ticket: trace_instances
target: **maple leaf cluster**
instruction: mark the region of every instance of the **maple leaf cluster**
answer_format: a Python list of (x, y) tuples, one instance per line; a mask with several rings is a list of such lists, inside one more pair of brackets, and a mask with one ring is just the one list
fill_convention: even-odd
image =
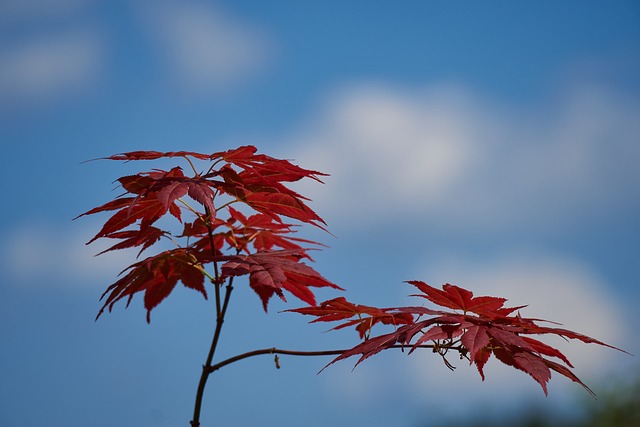
[[(421, 281), (408, 281), (422, 292), (413, 296), (424, 298), (432, 303), (454, 311), (433, 310), (422, 306), (391, 308), (377, 308), (353, 304), (342, 297), (326, 301), (317, 306), (286, 310), (316, 317), (312, 322), (344, 321), (331, 329), (338, 329), (354, 326), (364, 341), (354, 347), (343, 352), (328, 365), (353, 356), (360, 356), (355, 365), (384, 350), (392, 348), (407, 348), (409, 354), (420, 348), (428, 348), (441, 355), (445, 363), (450, 369), (454, 369), (445, 356), (452, 351), (457, 351), (461, 358), (466, 358), (475, 365), (481, 377), (485, 379), (483, 368), (492, 355), (504, 364), (525, 372), (538, 382), (546, 395), (548, 383), (552, 370), (580, 384), (593, 395), (592, 391), (569, 369), (574, 367), (563, 353), (558, 350), (530, 336), (533, 335), (555, 335), (568, 339), (573, 339), (621, 350), (587, 336), (564, 329), (540, 325), (544, 320), (521, 317), (518, 311), (526, 306), (503, 307), (507, 299), (489, 296), (474, 296), (472, 292), (458, 286), (446, 284), (440, 290)], [(395, 331), (370, 338), (371, 328), (376, 324), (395, 325)]]
[[(103, 238), (119, 241), (102, 253), (125, 248), (141, 248), (138, 256), (164, 238), (176, 246), (133, 264), (123, 271), (124, 276), (107, 288), (102, 297), (105, 301), (97, 317), (124, 297), (130, 303), (135, 294), (143, 292), (148, 322), (151, 311), (172, 292), (178, 282), (200, 292), (206, 299), (205, 276), (216, 287), (236, 276), (249, 275), (250, 286), (259, 296), (266, 311), (271, 296), (276, 295), (285, 300), (284, 290), (311, 305), (316, 305), (313, 287), (339, 288), (302, 261), (309, 258), (307, 245), (314, 246), (317, 242), (293, 237), (294, 226), (284, 221), (288, 218), (324, 229), (324, 221), (306, 204), (307, 199), (285, 185), (308, 177), (320, 182), (322, 173), (301, 168), (288, 161), (261, 154), (252, 145), (208, 155), (184, 151), (171, 152), (137, 151), (114, 155), (105, 159), (127, 161), (182, 157), (194, 172), (188, 177), (179, 165), (167, 171), (158, 169), (122, 177), (116, 180), (126, 192), (113, 200), (79, 215), (83, 216), (106, 212), (114, 212), (101, 229), (88, 243)], [(168, 214), (183, 224), (181, 233), (175, 234), (155, 226), (159, 219)], [(206, 161), (206, 169), (197, 171), (195, 164), (201, 161)], [(252, 213), (247, 215), (232, 206), (243, 206)], [(183, 220), (185, 211), (191, 214), (192, 220)]]
[[(312, 261), (308, 251), (321, 244), (294, 236), (297, 223), (310, 224), (326, 231), (324, 221), (307, 205), (308, 199), (289, 188), (287, 184), (307, 178), (319, 181), (325, 174), (297, 166), (288, 161), (261, 154), (251, 145), (209, 154), (181, 151), (172, 152), (134, 151), (106, 157), (111, 160), (128, 161), (180, 158), (189, 166), (191, 174), (187, 175), (179, 165), (168, 170), (157, 169), (121, 177), (117, 181), (124, 191), (119, 197), (78, 216), (108, 213), (112, 214), (88, 244), (98, 239), (109, 239), (117, 242), (101, 253), (128, 248), (139, 248), (138, 256), (163, 240), (172, 246), (127, 267), (116, 282), (110, 285), (101, 297), (104, 303), (96, 318), (125, 298), (127, 307), (137, 293), (142, 293), (148, 321), (152, 310), (168, 296), (179, 283), (202, 294), (205, 299), (212, 288), (215, 294), (217, 320), (212, 347), (202, 373), (192, 425), (199, 426), (200, 403), (207, 378), (214, 368), (212, 361), (235, 277), (248, 276), (249, 285), (258, 296), (265, 311), (273, 295), (286, 301), (285, 291), (309, 305), (288, 311), (316, 317), (312, 322), (339, 322), (333, 329), (354, 327), (362, 342), (348, 350), (311, 352), (279, 351), (283, 354), (315, 355), (340, 354), (330, 364), (354, 356), (360, 356), (356, 364), (384, 350), (394, 348), (409, 349), (409, 354), (420, 348), (428, 348), (442, 356), (446, 365), (453, 369), (446, 357), (449, 352), (456, 352), (475, 366), (484, 381), (483, 368), (492, 355), (500, 362), (529, 374), (547, 394), (547, 384), (553, 370), (592, 391), (571, 371), (572, 364), (560, 351), (538, 340), (533, 336), (554, 335), (618, 349), (588, 336), (546, 324), (542, 320), (522, 317), (518, 311), (524, 307), (504, 307), (506, 299), (489, 296), (474, 296), (471, 291), (449, 284), (438, 289), (419, 281), (408, 281), (421, 292), (415, 295), (443, 308), (435, 310), (422, 306), (380, 308), (352, 303), (342, 296), (317, 304), (314, 292), (315, 288), (343, 289), (325, 278), (304, 261)], [(181, 225), (178, 232), (161, 229), (157, 222), (168, 215)], [(372, 331), (377, 324), (394, 327), (392, 332), (373, 336)], [(239, 360), (247, 356), (276, 352), (274, 348), (246, 353), (230, 360)], [(226, 284), (225, 297), (221, 297), (222, 284)], [(195, 167), (203, 162), (205, 166), (201, 171)]]

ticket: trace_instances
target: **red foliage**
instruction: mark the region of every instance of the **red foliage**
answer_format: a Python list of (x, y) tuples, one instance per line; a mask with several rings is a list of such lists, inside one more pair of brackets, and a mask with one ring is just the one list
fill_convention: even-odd
[[(501, 362), (527, 373), (547, 392), (547, 383), (554, 371), (580, 384), (591, 392), (571, 371), (572, 365), (560, 351), (532, 337), (549, 334), (615, 348), (589, 337), (564, 329), (540, 325), (541, 320), (521, 317), (518, 311), (521, 307), (503, 307), (507, 299), (488, 296), (474, 297), (471, 291), (449, 284), (437, 289), (419, 281), (409, 281), (421, 292), (415, 295), (443, 308), (438, 310), (421, 307), (379, 308), (351, 303), (341, 296), (318, 304), (312, 289), (324, 287), (341, 289), (301, 260), (310, 258), (304, 245), (317, 246), (316, 242), (294, 237), (294, 225), (285, 222), (285, 218), (324, 229), (325, 222), (305, 203), (309, 200), (287, 187), (287, 183), (309, 178), (320, 182), (322, 173), (301, 168), (287, 161), (259, 154), (254, 146), (244, 146), (236, 149), (214, 153), (135, 151), (111, 156), (106, 159), (127, 161), (182, 157), (193, 171), (192, 177), (185, 174), (180, 166), (166, 171), (157, 169), (119, 178), (124, 194), (81, 215), (113, 212), (89, 243), (101, 238), (116, 239), (117, 243), (101, 253), (119, 249), (139, 247), (140, 253), (163, 241), (176, 246), (133, 264), (122, 272), (123, 276), (109, 287), (102, 296), (104, 303), (97, 317), (125, 297), (127, 307), (136, 293), (143, 292), (148, 322), (152, 310), (170, 294), (179, 282), (207, 297), (206, 277), (215, 291), (218, 316), (215, 343), (219, 334), (233, 280), (238, 276), (249, 275), (249, 284), (259, 297), (265, 310), (274, 294), (285, 300), (285, 290), (310, 306), (288, 311), (317, 317), (313, 322), (340, 322), (333, 330), (354, 326), (363, 342), (343, 352), (331, 363), (357, 355), (361, 356), (355, 365), (387, 348), (409, 348), (409, 353), (427, 346), (442, 356), (447, 366), (452, 367), (444, 356), (450, 351), (456, 351), (475, 365), (484, 380), (483, 368), (492, 355)], [(181, 234), (173, 234), (154, 225), (168, 213), (183, 225)], [(372, 328), (377, 324), (393, 326), (395, 331), (372, 337)], [(220, 304), (220, 288), (226, 283), (227, 289), (224, 305)], [(199, 172), (194, 165), (203, 160), (206, 168)], [(193, 218), (183, 223), (184, 212)]]
[(361, 339), (369, 338), (371, 328), (377, 323), (392, 325), (409, 324), (413, 323), (413, 315), (410, 313), (393, 313), (388, 310), (362, 305), (352, 303), (348, 301), (343, 297), (339, 297), (334, 299), (323, 302), (318, 306), (286, 310), (292, 312), (296, 312), (301, 314), (317, 316), (312, 322), (321, 322), (338, 321), (351, 319), (332, 328), (334, 330), (354, 326), (359, 333)]
[[(117, 179), (126, 193), (79, 216), (115, 211), (90, 243), (102, 237), (120, 241), (101, 253), (124, 248), (141, 247), (140, 253), (155, 244), (164, 237), (178, 245), (177, 249), (162, 252), (130, 266), (126, 275), (109, 287), (103, 296), (106, 300), (98, 315), (124, 297), (130, 302), (134, 294), (144, 291), (144, 303), (148, 313), (171, 293), (178, 281), (206, 295), (204, 284), (205, 274), (216, 287), (230, 277), (249, 274), (251, 287), (259, 296), (265, 309), (274, 293), (284, 300), (284, 290), (310, 304), (315, 304), (314, 287), (339, 288), (300, 260), (309, 257), (301, 244), (318, 245), (313, 241), (292, 237), (293, 226), (284, 222), (285, 217), (322, 228), (323, 220), (305, 204), (306, 199), (284, 185), (305, 178), (317, 180), (324, 174), (301, 168), (287, 161), (256, 153), (255, 147), (247, 146), (208, 155), (186, 151), (171, 152), (135, 151), (111, 156), (106, 159), (128, 161), (180, 157), (185, 158), (193, 170), (193, 176), (186, 176), (180, 166), (166, 171), (156, 169)], [(192, 222), (185, 223), (181, 235), (177, 236), (152, 225), (168, 213), (181, 222), (185, 210), (196, 216)], [(257, 212), (248, 217), (231, 205), (243, 204)], [(210, 161), (205, 172), (197, 172), (193, 160)], [(213, 273), (205, 273), (207, 264), (214, 264)], [(192, 207), (186, 196), (196, 202), (201, 208)], [(222, 251), (225, 246), (231, 255), (224, 255)], [(186, 244), (179, 243), (176, 239), (186, 239)], [(219, 274), (217, 265), (224, 262)], [(218, 218), (224, 213), (227, 219)]]
[(222, 266), (222, 279), (249, 274), (250, 287), (261, 297), (266, 312), (269, 299), (275, 294), (283, 300), (286, 301), (282, 289), (286, 290), (303, 301), (311, 305), (316, 305), (315, 296), (309, 287), (331, 287), (337, 289), (341, 288), (325, 279), (313, 269), (299, 260), (304, 256), (304, 251), (265, 251), (247, 255), (221, 256), (216, 258), (221, 261), (226, 261)]
[[(550, 334), (618, 349), (595, 339), (564, 329), (540, 326), (542, 320), (525, 318), (513, 313), (523, 307), (503, 307), (506, 299), (487, 296), (474, 297), (472, 292), (454, 285), (446, 284), (440, 290), (420, 281), (409, 282), (423, 292), (414, 296), (425, 298), (435, 304), (454, 311), (437, 311), (422, 307), (410, 307), (375, 309), (354, 305), (343, 298), (323, 302), (319, 306), (288, 310), (303, 314), (317, 316), (313, 322), (324, 321), (339, 321), (356, 318), (340, 324), (333, 329), (355, 325), (361, 337), (368, 337), (369, 329), (378, 322), (399, 325), (393, 332), (367, 339), (339, 355), (331, 363), (357, 355), (361, 356), (355, 365), (385, 349), (401, 347), (409, 348), (409, 354), (421, 347), (428, 347), (444, 356), (449, 351), (457, 351), (475, 365), (484, 381), (483, 367), (492, 354), (503, 363), (525, 372), (540, 384), (545, 394), (552, 370), (578, 383), (593, 395), (591, 390), (570, 371), (573, 366), (560, 351), (528, 336)], [(558, 358), (565, 366), (543, 356)], [(392, 319), (385, 322), (381, 319)]]
[(182, 281), (184, 286), (200, 291), (206, 299), (207, 295), (204, 285), (204, 275), (196, 257), (186, 249), (180, 248), (166, 251), (129, 266), (125, 271), (130, 270), (126, 275), (116, 282), (108, 287), (102, 297), (108, 296), (97, 317), (99, 317), (107, 307), (111, 310), (114, 304), (122, 298), (128, 297), (127, 306), (131, 301), (134, 294), (141, 291), (145, 291), (144, 304), (147, 311), (147, 321), (150, 321), (150, 311), (171, 293), (178, 281)]

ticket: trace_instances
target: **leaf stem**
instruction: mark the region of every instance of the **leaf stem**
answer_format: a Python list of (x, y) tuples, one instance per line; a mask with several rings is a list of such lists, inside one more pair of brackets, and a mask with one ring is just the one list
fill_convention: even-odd
[(183, 156), (183, 157), (189, 164), (191, 168), (195, 175), (195, 176), (199, 176), (199, 175), (193, 163), (189, 157), (187, 156)]
[(201, 219), (204, 220), (200, 214), (199, 212), (198, 212), (185, 201), (184, 200), (183, 198), (180, 198), (176, 200), (181, 203), (191, 212)]
[(235, 203), (239, 203), (237, 202), (240, 200), (234, 199), (227, 202), (226, 202), (220, 206), (216, 208), (216, 212), (220, 211), (225, 208)]

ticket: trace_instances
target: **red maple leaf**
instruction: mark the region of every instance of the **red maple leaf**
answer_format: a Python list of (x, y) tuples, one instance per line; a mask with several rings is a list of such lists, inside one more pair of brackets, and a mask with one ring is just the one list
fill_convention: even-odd
[(279, 296), (285, 302), (284, 289), (310, 305), (316, 305), (316, 299), (310, 287), (330, 287), (336, 289), (343, 289), (324, 278), (312, 268), (300, 261), (305, 255), (299, 251), (267, 251), (246, 255), (224, 256), (217, 257), (217, 261), (226, 261), (222, 266), (222, 278), (248, 275), (251, 288), (258, 294), (262, 301), (265, 312), (269, 301), (274, 294)]
[[(229, 205), (228, 210), (232, 219), (240, 224), (239, 226), (229, 225), (234, 238), (238, 243), (235, 247), (250, 253), (248, 245), (250, 242), (257, 252), (270, 251), (277, 247), (281, 249), (305, 252), (303, 248), (299, 243), (322, 246), (320, 243), (306, 239), (298, 238), (291, 236), (294, 232), (293, 225), (275, 221), (272, 216), (260, 213), (255, 214), (248, 217)], [(305, 253), (305, 258), (311, 258)]]
[(320, 322), (330, 322), (351, 319), (336, 326), (331, 329), (336, 330), (348, 327), (355, 326), (361, 338), (368, 338), (370, 331), (375, 324), (399, 325), (412, 323), (414, 319), (412, 313), (405, 313), (391, 312), (375, 307), (351, 303), (343, 297), (339, 297), (321, 303), (320, 305), (287, 310), (289, 312), (295, 312), (299, 314), (317, 316), (311, 323)]
[[(158, 198), (158, 191), (153, 191), (154, 187), (159, 180), (182, 174), (179, 170), (174, 169), (168, 172), (157, 171), (119, 178), (119, 181), (126, 191), (137, 196), (120, 197), (103, 205), (88, 211), (75, 218), (96, 213), (117, 210), (105, 223), (101, 229), (88, 243), (92, 242), (99, 238), (106, 237), (113, 237), (114, 234), (139, 221), (141, 234), (148, 234), (147, 228), (153, 224), (168, 212), (181, 221), (181, 211), (174, 201), (167, 198), (163, 199)], [(132, 234), (126, 238), (135, 238)], [(139, 240), (144, 240), (141, 235)]]
[(173, 204), (167, 209), (157, 198), (151, 197), (127, 197), (118, 199), (82, 214), (78, 217), (99, 212), (120, 209), (107, 220), (101, 229), (87, 244), (91, 243), (99, 238), (108, 237), (140, 220), (141, 230), (150, 226), (163, 216), (168, 211), (176, 217), (180, 219), (180, 210), (178, 206)]
[(185, 287), (197, 290), (207, 299), (207, 295), (204, 285), (204, 275), (196, 257), (185, 249), (180, 248), (163, 252), (131, 265), (122, 272), (129, 270), (129, 272), (113, 284), (109, 286), (100, 299), (108, 295), (96, 318), (99, 318), (107, 307), (110, 312), (116, 302), (126, 297), (128, 306), (135, 294), (144, 291), (144, 305), (147, 310), (147, 322), (150, 322), (150, 312), (154, 308), (171, 293), (180, 280)]
[[(223, 192), (246, 204), (255, 210), (280, 221), (280, 216), (288, 217), (302, 222), (311, 224), (323, 229), (324, 222), (305, 202), (305, 198), (282, 184), (282, 181), (294, 180), (286, 173), (284, 177), (276, 174), (263, 175), (253, 167), (244, 166), (247, 169), (238, 172), (228, 165), (219, 169), (215, 175), (220, 176), (224, 181), (218, 183), (218, 188)], [(305, 177), (315, 178), (316, 172), (301, 170), (295, 180)], [(285, 167), (288, 163), (275, 163)]]
[(154, 160), (166, 157), (168, 158), (177, 157), (193, 157), (202, 160), (206, 160), (210, 158), (210, 156), (204, 154), (184, 151), (170, 152), (146, 151), (133, 151), (110, 156), (103, 159), (127, 161), (140, 160)]
[(475, 361), (477, 357), (483, 357), (482, 352), (489, 344), (490, 338), (487, 332), (488, 327), (484, 325), (473, 325), (468, 327), (461, 337), (461, 343), (469, 352), (470, 360)]
[(111, 233), (104, 237), (119, 239), (122, 239), (122, 241), (99, 253), (96, 255), (100, 255), (109, 251), (142, 246), (141, 250), (139, 251), (138, 255), (161, 239), (160, 238), (167, 233), (163, 230), (152, 226), (148, 226), (140, 230), (134, 230)]
[(118, 180), (125, 190), (131, 193), (147, 198), (155, 198), (163, 204), (166, 210), (173, 205), (176, 200), (181, 198), (187, 194), (202, 205), (214, 216), (215, 210), (213, 203), (216, 194), (215, 189), (216, 183), (199, 176), (191, 177), (186, 177), (180, 167), (175, 167), (168, 171), (157, 170), (136, 175), (123, 177)]
[(501, 316), (505, 316), (514, 311), (524, 307), (502, 308), (507, 299), (502, 298), (487, 296), (474, 297), (472, 292), (457, 286), (449, 284), (444, 284), (442, 290), (432, 287), (421, 281), (408, 281), (407, 283), (414, 285), (424, 293), (413, 296), (425, 298), (438, 305), (456, 310), (460, 310), (464, 312), (472, 312), (480, 315)]
[(257, 154), (257, 149), (253, 146), (243, 146), (238, 148), (222, 152), (215, 153), (211, 155), (211, 159), (222, 159), (231, 164), (240, 167), (242, 170), (250, 172), (253, 176), (260, 177), (264, 181), (291, 182), (297, 181), (303, 178), (308, 177), (320, 182), (319, 176), (327, 176), (326, 174), (316, 171), (304, 169), (286, 160), (278, 159), (262, 154)]

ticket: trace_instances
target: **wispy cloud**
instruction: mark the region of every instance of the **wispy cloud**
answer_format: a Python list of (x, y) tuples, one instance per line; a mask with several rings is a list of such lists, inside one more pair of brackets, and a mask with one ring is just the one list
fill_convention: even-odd
[(83, 9), (91, 3), (91, 0), (3, 0), (2, 5), (2, 12), (0, 15), (0, 23), (9, 24), (27, 21), (31, 22), (43, 19), (48, 19), (74, 14)]
[(85, 0), (28, 0), (22, 1), (10, 0), (2, 3), (0, 15), (0, 27), (2, 31), (0, 46), (0, 107), (17, 107), (51, 102), (67, 95), (81, 93), (94, 87), (103, 73), (107, 54), (105, 39), (90, 18), (90, 3)]
[(33, 222), (15, 226), (5, 237), (1, 248), (2, 260), (0, 266), (12, 284), (19, 286), (41, 287), (56, 286), (93, 289), (113, 282), (120, 271), (133, 262), (137, 252), (130, 250), (113, 251), (96, 257), (95, 255), (116, 242), (98, 241), (88, 247), (84, 244), (100, 229), (95, 223), (91, 226), (75, 224), (65, 227), (47, 222), (37, 223)]
[(81, 92), (93, 87), (102, 72), (104, 57), (104, 42), (93, 30), (79, 30), (22, 42), (0, 51), (0, 95), (3, 104), (16, 104), (45, 102), (57, 96)]
[(337, 91), (322, 111), (291, 137), (289, 154), (302, 164), (331, 174), (327, 186), (304, 188), (332, 224), (348, 226), (379, 224), (401, 215), (406, 219), (419, 217), (433, 228), (470, 232), (508, 230), (514, 227), (552, 228), (613, 212), (627, 215), (638, 206), (640, 187), (636, 166), (640, 158), (640, 146), (636, 142), (640, 129), (640, 107), (622, 96), (602, 88), (585, 85), (561, 95), (547, 109), (535, 110), (500, 104), (456, 85), (438, 85), (410, 90), (379, 84), (360, 84)]
[(267, 34), (235, 18), (219, 9), (203, 2), (188, 1), (184, 2), (164, 1), (150, 3), (140, 10), (150, 25), (152, 38), (172, 75), (174, 83), (194, 94), (209, 94), (234, 87), (263, 70), (271, 58), (273, 51), (273, 44)]

